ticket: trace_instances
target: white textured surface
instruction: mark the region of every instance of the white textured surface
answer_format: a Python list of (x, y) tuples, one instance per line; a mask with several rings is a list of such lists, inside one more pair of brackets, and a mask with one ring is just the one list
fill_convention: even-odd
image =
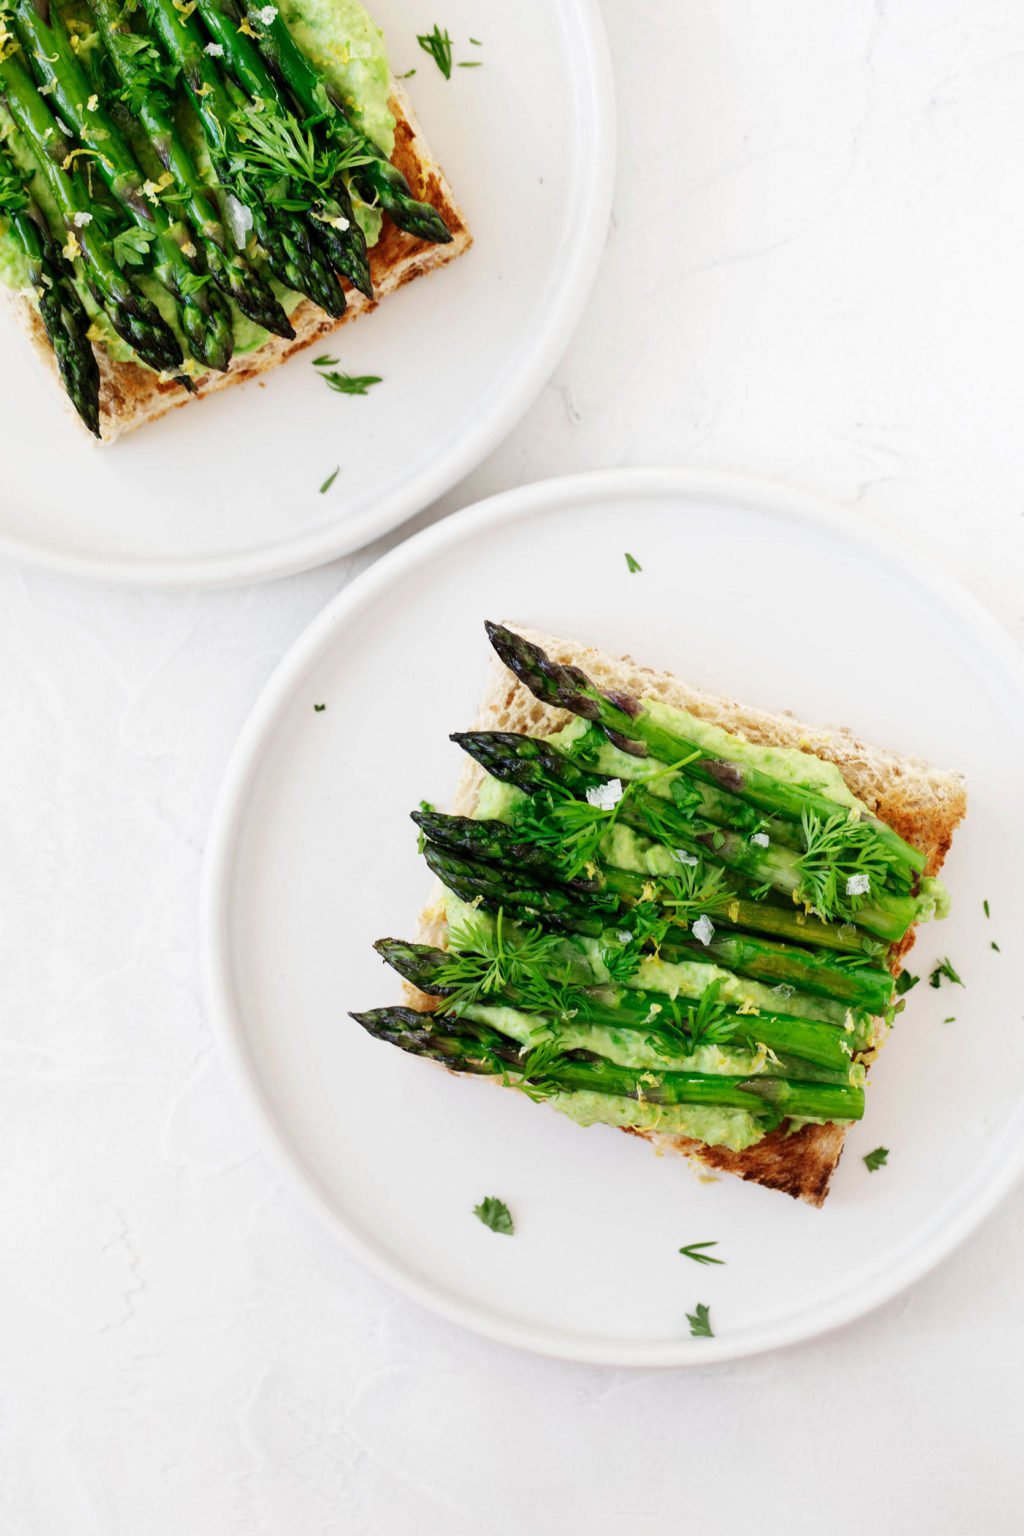
[[(0, 735), (3, 1013), (0, 1041), (0, 1531), (4, 1536), (361, 1535), (616, 1532), (656, 1515), (684, 1529), (1006, 1534), (1020, 1530), (1024, 1227), (1019, 1194), (941, 1271), (862, 1325), (795, 1351), (683, 1377), (593, 1371), (516, 1356), (445, 1326), (388, 1293), (278, 1188), (212, 1051), (198, 1002), (194, 908), (202, 843), (219, 776), (236, 732), (275, 659), (326, 599), (373, 555), (262, 590), (195, 597), (122, 595), (0, 569), (4, 728)], [(604, 463), (681, 463), (760, 474), (831, 497), (919, 544), (966, 581), (1022, 637), (1024, 577), (1024, 201), (1018, 167), (1024, 134), (1024, 14), (1007, 0), (902, 0), (898, 3), (606, 0), (620, 98), (621, 172), (605, 267), (579, 336), (543, 396), (503, 448), (431, 516), (525, 479)]]

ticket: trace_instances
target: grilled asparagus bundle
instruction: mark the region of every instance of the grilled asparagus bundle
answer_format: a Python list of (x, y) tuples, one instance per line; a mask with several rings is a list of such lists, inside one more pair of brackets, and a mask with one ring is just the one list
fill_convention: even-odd
[(675, 1132), (741, 1151), (786, 1122), (846, 1123), (863, 1115), (865, 1059), (898, 1009), (890, 956), (914, 925), (942, 908), (942, 888), (924, 876), (921, 852), (831, 784), (719, 730), (711, 741), (691, 718), (653, 702), (603, 693), (579, 669), (559, 665), (520, 634), (489, 624), (488, 634), (501, 659), (536, 698), (578, 717), (551, 737), (478, 731), (451, 738), (486, 771), (474, 816), (450, 816), (425, 808), (413, 813), (426, 862), (446, 890), (446, 948), (385, 938), (375, 946), (383, 959), (424, 997), (422, 1008), (392, 1007), (352, 1015), (371, 1035), (460, 1072), (489, 1076), (582, 1120)]
[(35, 296), (66, 390), (88, 428), (98, 433), (98, 376), (90, 342), (107, 338), (121, 353), (190, 389), (199, 373), (229, 369), (241, 318), (267, 335), (294, 336), (283, 298), (302, 294), (334, 318), (346, 310), (345, 282), (372, 298), (367, 242), (359, 219), (378, 219), (377, 207), (418, 238), (442, 244), (452, 238), (437, 211), (415, 199), (401, 173), (363, 128), (341, 90), (307, 56), (274, 5), (250, 12), (223, 0), (0, 0), (0, 236), (9, 235)]

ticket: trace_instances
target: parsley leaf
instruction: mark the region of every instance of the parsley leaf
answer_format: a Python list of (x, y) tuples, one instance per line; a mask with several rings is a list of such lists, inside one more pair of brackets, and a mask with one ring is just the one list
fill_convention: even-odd
[(642, 567), (631, 553), (625, 551), (625, 559), (629, 573), (633, 573), (642, 572)]
[(880, 1146), (862, 1158), (869, 1172), (874, 1172), (879, 1168), (887, 1164), (889, 1153), (889, 1149)]
[(692, 1337), (714, 1337), (710, 1322), (709, 1307), (702, 1303), (697, 1305), (695, 1314), (687, 1314), (687, 1320), (690, 1326), (690, 1333)]
[(920, 976), (914, 975), (908, 971), (902, 970), (896, 980), (895, 987), (896, 994), (900, 996), (904, 995), (920, 982)]
[(505, 1202), (493, 1196), (488, 1196), (479, 1204), (473, 1208), (473, 1212), (482, 1223), (493, 1231), (505, 1235), (514, 1235), (514, 1221)]
[(332, 390), (342, 394), (358, 396), (363, 396), (367, 395), (371, 387), (382, 382), (381, 376), (353, 376), (346, 373), (330, 372), (321, 375)]
[(113, 254), (117, 264), (123, 268), (128, 265), (142, 265), (148, 255), (151, 242), (157, 237), (155, 231), (151, 233), (133, 225), (125, 228), (114, 235), (112, 243)]
[(707, 1241), (694, 1243), (679, 1249), (680, 1254), (700, 1264), (710, 1264), (721, 1265), (727, 1262), (702, 1251), (718, 1245), (716, 1241)]
[(436, 22), (430, 34), (417, 34), (417, 40), (421, 48), (431, 56), (446, 79), (451, 79), (452, 61), (452, 40), (447, 30), (442, 33)]
[(947, 957), (937, 963), (929, 977), (929, 985), (934, 988), (939, 988), (944, 980), (948, 980), (952, 984), (963, 986), (965, 985), (950, 961)]
[(340, 465), (330, 474), (320, 487), (320, 494), (325, 494), (331, 487), (336, 479), (339, 472)]

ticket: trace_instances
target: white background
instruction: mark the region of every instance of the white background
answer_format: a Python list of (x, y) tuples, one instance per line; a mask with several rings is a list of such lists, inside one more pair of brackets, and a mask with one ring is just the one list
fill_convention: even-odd
[[(803, 1348), (710, 1371), (657, 1375), (583, 1369), (517, 1356), (437, 1322), (363, 1272), (271, 1175), (212, 1046), (199, 1001), (195, 914), (202, 845), (219, 778), (242, 720), (283, 648), (376, 551), (265, 589), (205, 595), (123, 595), (0, 567), (3, 1013), (0, 1045), (0, 1531), (5, 1536), (464, 1535), (584, 1531), (602, 1536), (654, 1519), (686, 1530), (1009, 1534), (1020, 1530), (1024, 1210), (1019, 1193), (938, 1273), (867, 1321)], [(492, 458), (421, 522), (524, 480), (603, 464), (682, 464), (752, 473), (826, 495), (932, 554), (983, 598), (1021, 640), (1024, 604), (1024, 13), (1010, 0), (718, 0), (605, 0), (620, 103), (620, 158), (614, 217), (600, 279), (575, 342), (533, 410)], [(445, 17), (412, 8), (413, 31)], [(62, 495), (57, 458), (44, 468)]]

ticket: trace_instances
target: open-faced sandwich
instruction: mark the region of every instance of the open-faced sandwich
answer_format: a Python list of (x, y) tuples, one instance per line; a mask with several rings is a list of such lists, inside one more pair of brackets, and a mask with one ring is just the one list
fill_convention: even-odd
[(108, 441), (185, 401), (266, 371), (406, 281), (464, 251), (471, 240), (453, 195), (423, 141), (404, 92), (391, 76), (380, 33), (356, 0), (287, 0), (249, 10), (243, 0), (0, 0), (0, 279), (18, 319), (58, 373), (70, 400), (90, 431)]
[(488, 624), (497, 657), (475, 729), (453, 738), (469, 757), (452, 816), (425, 809), (414, 814), (426, 859), (441, 884), (423, 916), (418, 943), (381, 939), (377, 951), (410, 985), (409, 1005), (353, 1015), (372, 1035), (461, 1072), (491, 1077), (586, 1124), (605, 1123), (821, 1206), (850, 1125), (864, 1114), (866, 1073), (902, 1004), (896, 981), (918, 922), (946, 915), (947, 895), (936, 877), (967, 805), (963, 778), (865, 744), (845, 731), (827, 731), (699, 691), (675, 678), (564, 640)]

